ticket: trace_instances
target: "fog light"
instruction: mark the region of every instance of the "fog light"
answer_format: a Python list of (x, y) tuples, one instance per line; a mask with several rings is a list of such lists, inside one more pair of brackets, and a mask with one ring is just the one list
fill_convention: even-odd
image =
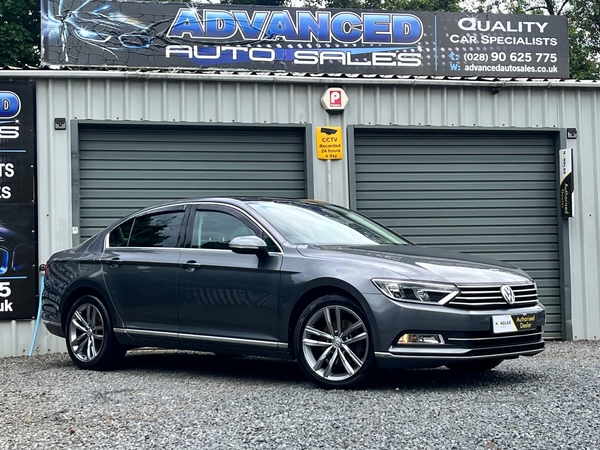
[(436, 334), (403, 334), (399, 339), (397, 343), (400, 344), (409, 344), (413, 343), (432, 344), (444, 344), (444, 340), (442, 335)]

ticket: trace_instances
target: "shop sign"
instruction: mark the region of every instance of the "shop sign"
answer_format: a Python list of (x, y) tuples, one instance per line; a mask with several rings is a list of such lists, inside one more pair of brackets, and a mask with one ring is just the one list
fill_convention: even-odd
[(49, 65), (154, 68), (173, 68), (313, 73), (515, 77), (536, 78), (564, 78), (569, 76), (569, 50), (566, 18), (562, 16), (380, 11), (375, 10), (280, 8), (258, 6), (188, 3), (165, 3), (111, 0), (42, 0), (42, 61)]
[(0, 86), (0, 279), (0, 320), (30, 319), (35, 317), (37, 309), (37, 250), (35, 188), (36, 141), (35, 126), (35, 84), (31, 82), (2, 82)]

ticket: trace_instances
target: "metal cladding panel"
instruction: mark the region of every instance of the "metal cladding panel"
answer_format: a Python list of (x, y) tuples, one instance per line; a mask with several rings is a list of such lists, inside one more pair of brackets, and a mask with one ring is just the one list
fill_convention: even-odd
[(158, 202), (189, 197), (224, 196), (274, 196), (296, 198), (306, 198), (304, 128), (276, 127), (143, 125), (92, 125), (82, 124), (79, 129), (80, 200), (80, 231), (82, 240), (91, 236), (116, 220), (138, 209)]
[(578, 136), (576, 140), (567, 140), (567, 147), (574, 148), (574, 157), (573, 170), (575, 178), (574, 189), (574, 218), (569, 219), (569, 232), (570, 258), (568, 270), (571, 276), (571, 283), (567, 287), (570, 291), (573, 305), (572, 310), (573, 339), (600, 339), (600, 303), (599, 298), (600, 284), (600, 133), (598, 125), (600, 121), (600, 90), (591, 91), (576, 91), (563, 95), (561, 111), (569, 127), (577, 128)]
[[(574, 339), (600, 339), (600, 202), (597, 194), (600, 190), (600, 132), (597, 125), (600, 120), (599, 102), (600, 84), (567, 82), (423, 80), (407, 80), (257, 76), (91, 71), (21, 71), (3, 70), (4, 79), (36, 79), (37, 95), (39, 260), (44, 261), (54, 252), (72, 246), (72, 181), (71, 174), (72, 120), (93, 120), (120, 123), (127, 121), (154, 121), (178, 123), (306, 124), (310, 127), (364, 125), (427, 127), (460, 127), (476, 130), (484, 127), (511, 130), (517, 128), (578, 128), (578, 139), (564, 141), (574, 150), (575, 193), (574, 202), (575, 217), (561, 222), (568, 223), (568, 253), (560, 255), (565, 265), (564, 291), (572, 300), (564, 316)], [(348, 176), (348, 158), (338, 161), (318, 161), (314, 155), (307, 164), (312, 165), (314, 197), (344, 205), (349, 203)], [(6, 344), (18, 346), (8, 354), (23, 355), (30, 342), (23, 338), (31, 328), (28, 322), (20, 323), (0, 322), (0, 350), (6, 355)], [(348, 107), (342, 115), (330, 116), (320, 106), (320, 96), (330, 86), (343, 86), (349, 98)], [(65, 351), (59, 339), (49, 336), (42, 325), (37, 341), (60, 342), (46, 348), (53, 351)], [(68, 131), (54, 130), (54, 118), (66, 118)]]
[[(12, 320), (14, 321), (8, 321), (0, 322), (0, 357), (11, 356), (28, 356), (31, 348), (32, 339), (34, 332), (35, 321)], [(48, 333), (44, 326), (41, 324), (33, 349), (32, 356), (48, 353), (59, 352), (66, 352), (66, 346), (63, 339)]]
[(546, 337), (560, 338), (562, 334), (557, 206), (555, 134), (528, 132), (427, 131), (423, 132), (358, 128), (355, 133), (356, 206), (359, 211), (388, 226), (419, 244), (486, 256), (510, 262), (527, 271), (537, 282), (540, 298), (547, 308)]

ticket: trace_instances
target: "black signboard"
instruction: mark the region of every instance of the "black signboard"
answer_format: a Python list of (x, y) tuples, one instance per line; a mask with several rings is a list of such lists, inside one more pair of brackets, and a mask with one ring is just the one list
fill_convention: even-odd
[(35, 197), (35, 150), (36, 146), (35, 127), (35, 82), (2, 82), (0, 86), (0, 271), (0, 320), (30, 319), (35, 317), (37, 310), (37, 238), (36, 233), (37, 227)]
[(397, 12), (391, 11), (278, 8), (189, 3), (158, 3), (100, 0), (42, 0), (42, 61), (50, 65), (173, 68), (193, 68), (324, 73), (558, 78), (569, 77), (567, 18), (558, 16), (445, 13), (441, 12)]
[(559, 186), (561, 210), (561, 217), (566, 218), (573, 217), (573, 198), (574, 188), (573, 165), (573, 148), (568, 148), (559, 150), (559, 165), (560, 177)]

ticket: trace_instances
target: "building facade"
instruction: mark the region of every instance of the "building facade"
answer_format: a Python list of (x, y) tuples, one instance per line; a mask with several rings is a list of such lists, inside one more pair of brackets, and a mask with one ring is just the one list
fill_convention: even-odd
[[(38, 263), (44, 263), (53, 252), (75, 245), (130, 211), (167, 199), (211, 195), (264, 195), (314, 198), (351, 207), (383, 223), (417, 243), (490, 256), (514, 263), (533, 275), (548, 313), (544, 336), (550, 339), (597, 339), (600, 334), (599, 280), (600, 204), (598, 193), (600, 181), (599, 83), (566, 81), (500, 81), (381, 77), (346, 77), (150, 72), (41, 70), (37, 71), (5, 71), (0, 78), (5, 83), (27, 80), (35, 82), (37, 162), (37, 219)], [(28, 354), (35, 326), (33, 320), (0, 320), (0, 356)], [(560, 217), (560, 150), (573, 148), (573, 218)], [(319, 128), (341, 126), (342, 158), (333, 161), (317, 158)], [(342, 114), (330, 114), (321, 106), (321, 97), (329, 87), (343, 88), (349, 102)], [(62, 340), (48, 334), (42, 324), (35, 345), (35, 354), (65, 350)]]

